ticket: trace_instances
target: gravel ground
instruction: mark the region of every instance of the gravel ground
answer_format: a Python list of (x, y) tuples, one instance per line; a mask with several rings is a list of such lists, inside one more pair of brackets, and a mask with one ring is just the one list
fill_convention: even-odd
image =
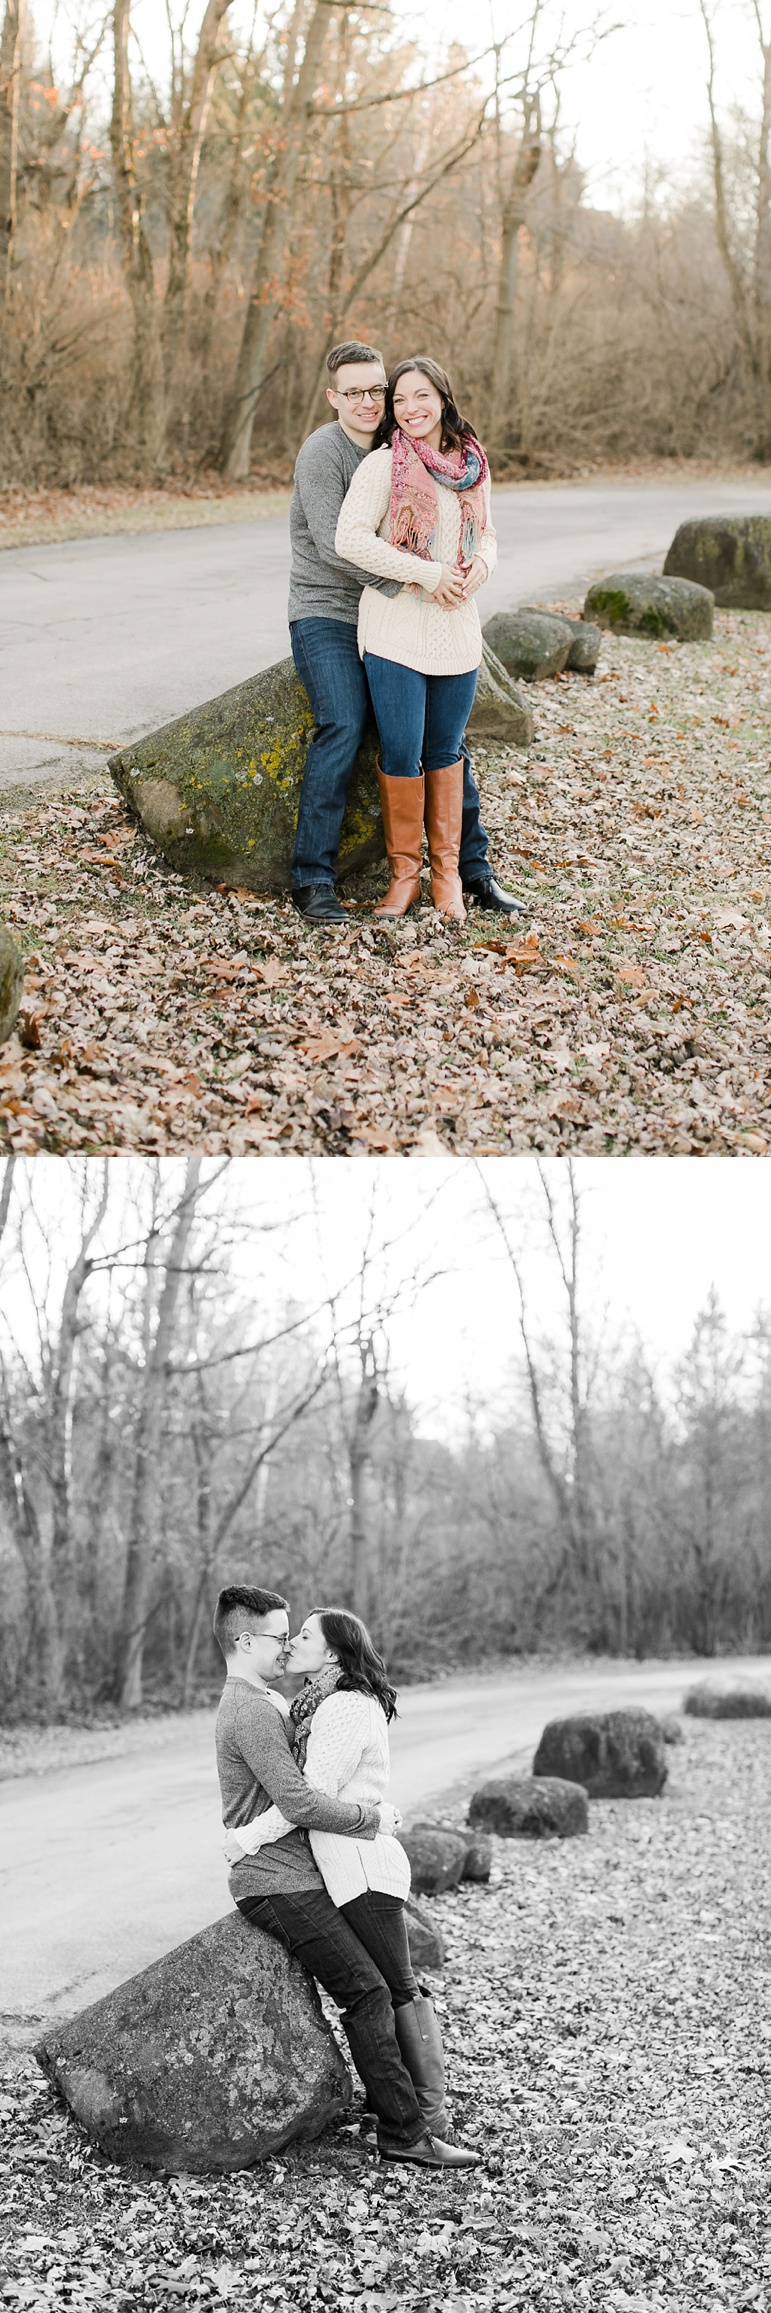
[(288, 907), (205, 886), (198, 891), (165, 869), (102, 779), (76, 796), (48, 798), (2, 819), (7, 915), (27, 951), (25, 1015), (0, 1058), (1, 1145), (21, 1151), (177, 1153), (183, 1145), (226, 1154), (429, 1155), (539, 1152), (603, 1154), (767, 1154), (771, 1145), (771, 1061), (768, 1032), (771, 936), (771, 628), (762, 614), (718, 614), (714, 641), (685, 647), (605, 637), (597, 680), (562, 676), (533, 690), (538, 740), (529, 754), (478, 754), (478, 768), (496, 867), (532, 908), (524, 933), (476, 910), (463, 930), (450, 932), (427, 904), (394, 929), (373, 925), (369, 908), (380, 881), (361, 886), (343, 933), (310, 932)]
[(763, 2313), (771, 2301), (767, 2234), (770, 1896), (766, 1862), (771, 1727), (761, 1722), (718, 1726), (686, 1723), (684, 1743), (670, 1754), (670, 1782), (661, 1800), (593, 1804), (588, 1838), (539, 1846), (497, 1842), (492, 1886), (465, 1889), (435, 1901), (448, 1946), (447, 1978), (434, 1986), (442, 2010), (456, 2119), (483, 2156), (479, 2171), (459, 2182), (381, 2168), (357, 2121), (237, 2179), (152, 2181), (120, 2173), (95, 2154), (51, 2096), (29, 2054), (7, 2054), (0, 2107), (7, 2150), (0, 2299), (10, 2306), (74, 2308), (109, 2305), (118, 2313), (229, 2303), (280, 2312), (328, 2306), (493, 2313), (557, 2313)]

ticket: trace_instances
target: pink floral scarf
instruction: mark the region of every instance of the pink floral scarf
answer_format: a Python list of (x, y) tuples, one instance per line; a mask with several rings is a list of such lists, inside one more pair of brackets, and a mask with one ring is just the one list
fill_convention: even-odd
[(461, 493), (461, 524), (458, 560), (464, 571), (469, 569), (478, 550), (486, 519), (484, 485), (490, 473), (485, 453), (474, 439), (464, 441), (463, 450), (443, 454), (432, 449), (425, 443), (411, 441), (397, 428), (392, 439), (392, 477), (390, 506), (391, 544), (424, 559), (433, 559), (433, 547), (438, 511), (436, 483)]

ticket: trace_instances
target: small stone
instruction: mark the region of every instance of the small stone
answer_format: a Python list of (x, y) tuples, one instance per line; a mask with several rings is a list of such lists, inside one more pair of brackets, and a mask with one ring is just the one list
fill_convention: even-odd
[(112, 2161), (135, 2162), (155, 2171), (213, 2174), (245, 2169), (296, 2138), (310, 2140), (351, 2105), (350, 2074), (323, 2016), (313, 1979), (276, 1941), (234, 1911), (62, 2025), (53, 2025), (34, 2050), (39, 2064), (77, 2118)]
[(467, 727), (469, 738), (481, 742), (501, 742), (510, 746), (525, 748), (531, 745), (534, 734), (533, 717), (529, 706), (522, 697), (504, 666), (484, 641), (483, 658), (478, 671), (476, 692)]
[(573, 638), (567, 662), (567, 671), (592, 676), (596, 670), (602, 638), (601, 629), (596, 625), (581, 619), (566, 618), (564, 622), (570, 626)]
[(588, 1828), (588, 1808), (586, 1792), (580, 1789), (573, 1779), (522, 1777), (511, 1776), (487, 1781), (474, 1793), (469, 1808), (469, 1822), (474, 1825), (483, 1823), (503, 1838), (561, 1838), (585, 1834)]
[(482, 630), (485, 642), (510, 674), (531, 682), (543, 681), (560, 672), (567, 666), (573, 642), (572, 623), (558, 614), (529, 608), (495, 614)]
[(0, 1043), (6, 1041), (12, 1033), (18, 1016), (23, 976), (22, 957), (5, 923), (0, 920)]
[(424, 1830), (416, 1827), (400, 1834), (400, 1843), (406, 1851), (410, 1862), (413, 1892), (433, 1894), (458, 1885), (463, 1877), (466, 1858), (466, 1842), (458, 1832), (432, 1829)]
[(643, 1709), (631, 1709), (600, 1713), (583, 1713), (549, 1723), (544, 1730), (534, 1759), (533, 1772), (536, 1778), (558, 1776), (581, 1785), (591, 1798), (657, 1796), (665, 1785), (668, 1771), (663, 1738), (658, 1720)]
[(719, 607), (771, 610), (771, 517), (759, 515), (751, 516), (714, 516), (687, 521), (678, 528), (664, 564), (665, 575), (673, 575), (696, 582), (710, 589)]
[(684, 1741), (684, 1733), (679, 1720), (675, 1715), (671, 1714), (660, 1719), (661, 1732), (665, 1743), (670, 1746), (677, 1745)]
[(689, 1690), (684, 1698), (683, 1709), (687, 1715), (712, 1719), (739, 1719), (771, 1716), (771, 1691), (757, 1690), (746, 1687), (727, 1688), (710, 1685), (705, 1682)]
[(671, 636), (684, 641), (708, 639), (713, 631), (714, 596), (707, 588), (676, 577), (661, 577), (635, 572), (617, 571), (590, 587), (584, 606), (584, 619), (619, 633), (655, 639)]
[(405, 1922), (407, 1931), (410, 1959), (414, 1969), (440, 1970), (444, 1967), (446, 1955), (444, 1940), (427, 1904), (411, 1891), (405, 1903)]

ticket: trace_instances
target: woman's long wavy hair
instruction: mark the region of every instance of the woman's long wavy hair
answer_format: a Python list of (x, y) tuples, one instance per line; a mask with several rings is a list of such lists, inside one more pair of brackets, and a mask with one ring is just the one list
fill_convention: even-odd
[(418, 370), (425, 375), (440, 397), (442, 404), (442, 430), (441, 449), (443, 453), (454, 450), (461, 451), (467, 441), (477, 442), (478, 438), (472, 425), (459, 414), (448, 374), (430, 357), (408, 357), (397, 364), (388, 377), (383, 417), (374, 439), (373, 447), (391, 444), (398, 422), (394, 414), (393, 399), (398, 380), (408, 371)]
[(396, 1692), (388, 1681), (386, 1664), (375, 1648), (365, 1625), (355, 1614), (343, 1609), (314, 1609), (327, 1643), (339, 1660), (342, 1674), (338, 1690), (360, 1692), (373, 1696), (381, 1706), (389, 1723), (396, 1714)]

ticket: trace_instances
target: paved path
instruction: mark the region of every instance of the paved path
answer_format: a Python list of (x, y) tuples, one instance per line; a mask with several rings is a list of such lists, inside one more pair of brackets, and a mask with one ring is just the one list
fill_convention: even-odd
[[(200, 1713), (179, 1722), (178, 1736), (159, 1747), (150, 1723), (145, 1753), (134, 1746), (130, 1755), (0, 1784), (0, 2015), (21, 2020), (74, 2012), (225, 1912), (228, 1908), (210, 1720)], [(404, 1689), (392, 1738), (392, 1794), (408, 1820), (447, 1797), (464, 1800), (479, 1777), (510, 1762), (527, 1772), (543, 1724), (566, 1710), (638, 1702), (659, 1711), (676, 1708), (696, 1675), (693, 1663), (607, 1664), (510, 1672), (509, 1676)], [(766, 1683), (767, 1661), (709, 1665), (711, 1679), (726, 1671)]]
[[(0, 555), (0, 795), (78, 774), (103, 764), (105, 748), (140, 735), (285, 655), (288, 645), (285, 611), (289, 554), (286, 517), (271, 517), (248, 523), (12, 549)], [(523, 486), (495, 492), (495, 516), (500, 542), (499, 568), (484, 597), (485, 612), (584, 588), (585, 581), (616, 565), (661, 561), (680, 520), (703, 511), (771, 511), (771, 484), (684, 481)]]

